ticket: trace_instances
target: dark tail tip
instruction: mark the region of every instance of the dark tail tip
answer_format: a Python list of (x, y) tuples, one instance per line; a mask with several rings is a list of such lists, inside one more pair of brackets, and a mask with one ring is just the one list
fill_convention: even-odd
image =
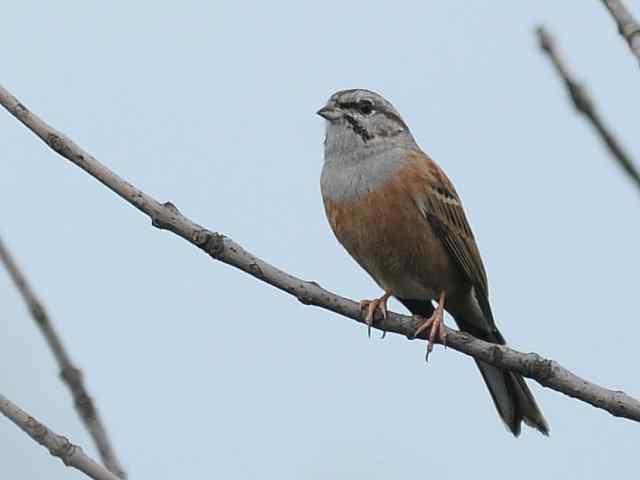
[(522, 376), (513, 372), (504, 372), (508, 382), (508, 388), (512, 393), (515, 409), (515, 413), (514, 417), (517, 421), (517, 428), (511, 431), (517, 436), (520, 431), (520, 425), (522, 421), (529, 426), (536, 429), (545, 436), (549, 436), (550, 432), (549, 426), (538, 406), (533, 395)]
[(547, 436), (549, 435), (549, 427), (523, 377), (515, 373), (501, 370), (485, 362), (477, 361), (478, 366), (488, 388), (497, 410), (507, 429), (516, 437), (521, 433), (521, 426), (523, 422)]

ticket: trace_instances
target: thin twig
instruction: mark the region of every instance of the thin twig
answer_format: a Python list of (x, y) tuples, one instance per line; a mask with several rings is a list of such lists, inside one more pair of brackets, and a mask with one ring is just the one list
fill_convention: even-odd
[(105, 429), (93, 400), (87, 391), (81, 370), (74, 366), (44, 307), (32, 289), (7, 248), (0, 237), (0, 260), (6, 267), (14, 283), (24, 300), (36, 324), (45, 338), (58, 364), (61, 379), (68, 387), (73, 397), (75, 409), (92, 437), (101, 457), (102, 461), (107, 469), (122, 479), (126, 478), (126, 474), (118, 462)]
[[(318, 306), (364, 324), (359, 304), (322, 288), (317, 283), (300, 279), (275, 267), (255, 256), (227, 237), (209, 230), (195, 223), (185, 216), (170, 202), (162, 204), (117, 175), (68, 138), (48, 125), (0, 86), (0, 103), (21, 122), (55, 151), (88, 173), (149, 217), (156, 228), (171, 231), (199, 248), (214, 259), (235, 267), (258, 279), (294, 296), (303, 304)], [(525, 354), (503, 346), (488, 343), (461, 332), (447, 329), (447, 347), (485, 361), (501, 368), (515, 371), (548, 387), (607, 411), (613, 415), (630, 419), (640, 422), (640, 402), (621, 391), (609, 390), (579, 377), (553, 361), (533, 353)], [(376, 328), (412, 338), (420, 320), (390, 312), (387, 319), (376, 318)], [(426, 338), (424, 332), (419, 338)]]
[(38, 443), (47, 448), (52, 455), (60, 458), (65, 465), (72, 467), (83, 472), (90, 477), (96, 480), (119, 480), (119, 478), (85, 454), (81, 447), (73, 444), (66, 438), (53, 432), (47, 427), (31, 416), (0, 394), (0, 412), (1, 412)]
[(628, 175), (640, 190), (640, 173), (631, 158), (611, 131), (605, 124), (590, 96), (582, 84), (573, 77), (566, 65), (560, 57), (552, 37), (543, 27), (538, 27), (536, 32), (538, 37), (539, 45), (543, 52), (547, 54), (566, 86), (571, 99), (576, 110), (584, 115), (594, 127), (618, 164)]
[(626, 41), (632, 53), (634, 54), (638, 61), (640, 61), (640, 26), (635, 20), (625, 6), (620, 0), (601, 0), (604, 5), (609, 11), (617, 25), (619, 33)]

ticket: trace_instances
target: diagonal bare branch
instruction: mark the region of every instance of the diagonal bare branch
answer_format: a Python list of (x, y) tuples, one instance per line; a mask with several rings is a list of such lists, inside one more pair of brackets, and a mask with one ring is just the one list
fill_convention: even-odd
[[(359, 304), (320, 287), (317, 283), (300, 279), (275, 267), (255, 256), (227, 237), (198, 225), (185, 216), (170, 202), (161, 203), (117, 175), (64, 135), (52, 128), (22, 104), (0, 85), (0, 103), (21, 122), (55, 151), (91, 175), (136, 208), (150, 217), (154, 227), (170, 231), (191, 243), (213, 258), (236, 268), (295, 297), (303, 304), (317, 306), (334, 312), (364, 324)], [(447, 329), (447, 347), (505, 369), (512, 370), (535, 380), (540, 384), (607, 411), (613, 415), (626, 418), (640, 422), (640, 402), (623, 392), (604, 388), (577, 376), (554, 361), (542, 357), (534, 353), (522, 353), (504, 346), (488, 343), (461, 332)], [(376, 318), (376, 328), (412, 338), (418, 324), (418, 319), (390, 312), (387, 319)], [(424, 332), (419, 338), (426, 338)]]
[(52, 455), (60, 458), (65, 465), (75, 468), (83, 472), (88, 476), (96, 480), (119, 480), (119, 478), (85, 454), (81, 447), (73, 444), (66, 438), (53, 432), (47, 427), (31, 416), (0, 394), (0, 412), (8, 418), (38, 443), (47, 448)]
[(609, 11), (617, 25), (620, 35), (624, 38), (633, 54), (634, 54), (638, 61), (640, 61), (640, 25), (637, 23), (628, 10), (620, 0), (601, 0), (604, 5)]
[(45, 309), (27, 281), (11, 254), (0, 237), (0, 260), (6, 267), (14, 283), (24, 300), (36, 324), (45, 338), (57, 362), (60, 372), (60, 376), (71, 392), (76, 410), (98, 449), (102, 460), (107, 469), (121, 478), (126, 478), (126, 474), (118, 462), (103, 424), (93, 400), (86, 389), (82, 373), (72, 362)]
[(552, 36), (542, 27), (538, 27), (536, 31), (538, 37), (539, 45), (543, 52), (547, 54), (566, 86), (570, 97), (576, 110), (584, 115), (594, 127), (617, 163), (627, 174), (640, 190), (640, 173), (631, 157), (621, 145), (619, 141), (606, 124), (597, 110), (593, 101), (583, 85), (575, 79), (559, 55)]

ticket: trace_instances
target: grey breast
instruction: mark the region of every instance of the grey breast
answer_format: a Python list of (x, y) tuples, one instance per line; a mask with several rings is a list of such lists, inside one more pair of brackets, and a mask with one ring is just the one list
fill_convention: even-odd
[(382, 145), (378, 144), (346, 152), (337, 152), (327, 149), (321, 176), (321, 189), (323, 197), (334, 202), (353, 201), (381, 186), (395, 175), (401, 167), (408, 151), (406, 145)]

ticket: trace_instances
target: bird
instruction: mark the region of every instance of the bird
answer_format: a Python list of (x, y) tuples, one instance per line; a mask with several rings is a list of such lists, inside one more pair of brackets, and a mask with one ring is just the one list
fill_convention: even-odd
[[(394, 297), (422, 322), (414, 334), (428, 330), (427, 359), (436, 341), (446, 344), (443, 316), (445, 310), (453, 317), (459, 329), (485, 341), (500, 345), (506, 343), (494, 320), (489, 300), (487, 276), (476, 242), (458, 194), (443, 170), (418, 146), (406, 123), (393, 105), (380, 94), (362, 88), (337, 91), (317, 113), (326, 120), (323, 163), (320, 184), (325, 213), (335, 236), (346, 250), (385, 293), (378, 298), (360, 302), (369, 333), (377, 311), (386, 317), (388, 298)], [(549, 435), (549, 426), (522, 376), (479, 360), (475, 360), (500, 417), (514, 437), (520, 434), (522, 421), (545, 435)]]

